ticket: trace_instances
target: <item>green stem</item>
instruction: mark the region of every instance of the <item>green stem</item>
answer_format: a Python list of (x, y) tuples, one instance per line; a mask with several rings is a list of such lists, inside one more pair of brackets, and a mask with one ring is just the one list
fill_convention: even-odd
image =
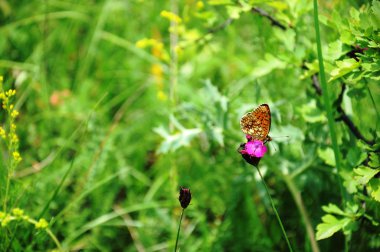
[(177, 250), (178, 243), (180, 231), (181, 224), (184, 212), (185, 209), (183, 208), (181, 213), (180, 220), (178, 228), (176, 240), (174, 252), (178, 251)]
[(342, 203), (344, 203), (346, 196), (344, 192), (342, 182), (340, 176), (341, 169), (339, 148), (338, 145), (334, 120), (332, 109), (332, 105), (329, 96), (329, 92), (327, 86), (324, 65), (321, 44), (320, 32), (319, 28), (318, 5), (317, 0), (314, 0), (314, 22), (316, 35), (317, 49), (318, 53), (319, 69), (319, 75), (322, 91), (322, 96), (326, 113), (327, 113), (329, 131), (330, 133), (332, 145), (334, 153), (336, 166), (337, 170), (337, 177), (341, 195), (342, 199)]
[(49, 235), (56, 245), (59, 251), (63, 251), (62, 248), (62, 247), (59, 241), (52, 231), (50, 229), (46, 229), (47, 234)]
[(258, 167), (258, 166), (256, 167), (263, 183), (267, 194), (270, 200), (272, 208), (276, 216), (278, 222), (281, 228), (282, 232), (287, 244), (288, 248), (290, 252), (293, 252), (292, 248), (283, 225), (279, 215), (277, 211), (271, 196), (270, 195), (269, 190), (261, 173)]

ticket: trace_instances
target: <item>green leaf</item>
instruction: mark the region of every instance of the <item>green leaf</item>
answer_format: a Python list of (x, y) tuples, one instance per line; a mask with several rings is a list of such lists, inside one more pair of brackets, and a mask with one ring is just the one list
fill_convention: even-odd
[(355, 178), (360, 184), (364, 185), (368, 183), (370, 179), (374, 177), (376, 174), (380, 172), (380, 169), (373, 169), (365, 166), (361, 166), (355, 169), (354, 168), (354, 173), (355, 173), (359, 176), (355, 176)]
[(327, 206), (322, 206), (322, 209), (327, 213), (332, 213), (345, 216), (346, 215), (343, 210), (342, 210), (337, 206), (335, 204), (329, 203), (329, 205)]
[(205, 87), (204, 92), (205, 90), (205, 99), (207, 96), (208, 100), (208, 104), (210, 102), (214, 104), (218, 102), (220, 106), (225, 113), (227, 110), (228, 102), (228, 98), (220, 93), (217, 87), (213, 85), (209, 79), (205, 82)]
[(333, 167), (335, 167), (335, 159), (334, 152), (332, 148), (325, 148), (323, 149), (319, 148), (317, 152), (318, 152), (318, 156), (327, 164)]
[(304, 120), (305, 121), (310, 123), (325, 122), (327, 121), (326, 116), (322, 113), (320, 109), (317, 108), (315, 100), (312, 100), (307, 104), (302, 105), (299, 111)]
[(330, 82), (339, 78), (351, 72), (356, 69), (360, 66), (360, 62), (358, 62), (354, 59), (347, 59), (340, 61), (336, 61), (337, 68), (333, 69), (330, 73), (331, 78), (330, 76), (329, 82)]
[(355, 167), (362, 163), (367, 157), (367, 154), (358, 148), (352, 147), (354, 148), (349, 149), (347, 156), (347, 160), (351, 167)]
[(318, 225), (317, 224), (317, 228), (316, 239), (319, 240), (325, 239), (330, 237), (335, 233), (343, 229), (346, 225), (350, 223), (352, 221), (348, 218), (338, 219), (332, 215), (328, 214), (322, 217), (322, 219), (323, 223)]
[(369, 161), (368, 165), (373, 168), (377, 168), (380, 167), (380, 156), (374, 152), (370, 152), (369, 157)]
[(344, 180), (343, 184), (344, 186), (350, 194), (356, 193), (358, 190), (357, 188), (359, 184), (354, 178), (354, 173), (352, 170), (348, 171), (347, 171), (344, 170), (339, 173), (340, 175)]
[(199, 128), (187, 129), (178, 122), (178, 121), (174, 116), (170, 116), (171, 123), (175, 126), (178, 131), (174, 133), (170, 133), (168, 130), (161, 126), (154, 129), (154, 131), (162, 137), (164, 138), (164, 140), (160, 145), (158, 148), (157, 152), (160, 153), (167, 153), (179, 149), (180, 147), (189, 146), (192, 139), (197, 136), (203, 131)]
[(253, 69), (251, 73), (252, 77), (256, 77), (256, 78), (264, 76), (270, 73), (275, 69), (283, 69), (286, 67), (286, 63), (283, 61), (277, 58), (271, 54), (267, 53), (264, 60), (259, 60), (256, 65)]
[(240, 13), (243, 11), (241, 7), (237, 6), (227, 6), (226, 9), (229, 17), (233, 19), (239, 19), (240, 17)]
[(370, 196), (377, 201), (380, 202), (380, 180), (378, 179), (371, 179), (369, 183), (368, 189), (370, 192)]
[(331, 60), (335, 60), (339, 58), (347, 52), (347, 50), (343, 51), (343, 44), (341, 40), (338, 40), (334, 42), (329, 44), (328, 49), (326, 55), (326, 59)]
[(320, 72), (319, 71), (319, 65), (317, 60), (316, 60), (311, 63), (306, 62), (305, 65), (306, 66), (308, 70), (307, 70), (301, 75), (300, 79), (303, 80), (310, 77), (316, 73)]
[(284, 31), (285, 30), (280, 29), (276, 29), (274, 30), (273, 31), (274, 35), (283, 43), (285, 47), (288, 51), (292, 52), (294, 51), (296, 34), (294, 30), (292, 29), (288, 29)]

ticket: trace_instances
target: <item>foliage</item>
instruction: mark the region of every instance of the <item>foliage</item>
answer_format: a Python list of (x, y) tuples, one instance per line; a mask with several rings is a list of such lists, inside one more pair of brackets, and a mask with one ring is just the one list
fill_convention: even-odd
[[(0, 227), (0, 250), (24, 251), (79, 250), (110, 251), (146, 251), (174, 249), (181, 208), (178, 202), (179, 185), (191, 188), (192, 199), (183, 218), (179, 246), (182, 251), (285, 251), (287, 247), (259, 174), (245, 163), (236, 150), (245, 139), (239, 127), (241, 115), (263, 103), (269, 104), (272, 116), (269, 151), (260, 162), (260, 167), (293, 248), (298, 251), (376, 251), (380, 249), (379, 222), (380, 181), (379, 107), (380, 93), (380, 1), (336, 1), (319, 3), (320, 37), (315, 37), (312, 1), (296, 0), (277, 1), (221, 0), (197, 1), (119, 1), (52, 1), (1, 1), (0, 74), (4, 79), (2, 101), (9, 96), (6, 91), (12, 89), (11, 105), (0, 111), (1, 160), (0, 171), (0, 222), (7, 224)], [(321, 40), (328, 91), (321, 90), (316, 39)], [(326, 93), (331, 106), (338, 149), (333, 148), (323, 97)], [(11, 142), (9, 132), (19, 140)]]

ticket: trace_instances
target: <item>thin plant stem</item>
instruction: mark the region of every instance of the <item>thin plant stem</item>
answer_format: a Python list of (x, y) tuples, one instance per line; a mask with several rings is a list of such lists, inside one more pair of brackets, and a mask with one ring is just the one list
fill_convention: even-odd
[(329, 131), (330, 133), (332, 145), (334, 153), (335, 160), (337, 172), (337, 178), (339, 186), (342, 199), (342, 203), (344, 203), (346, 198), (340, 176), (341, 167), (340, 160), (340, 156), (337, 138), (336, 134), (335, 123), (332, 111), (332, 106), (329, 93), (327, 86), (324, 65), (322, 52), (320, 32), (319, 28), (318, 5), (317, 0), (314, 0), (314, 23), (316, 35), (317, 49), (318, 54), (319, 70), (319, 74), (320, 82), (322, 90), (322, 96), (326, 113), (327, 113)]
[(277, 211), (271, 196), (269, 192), (269, 190), (261, 173), (257, 165), (256, 169), (257, 167), (258, 172), (263, 183), (267, 194), (270, 200), (272, 208), (275, 214), (277, 220), (281, 228), (282, 232), (287, 244), (288, 248), (290, 252), (293, 252), (291, 245), (286, 233), (279, 215)]
[(178, 243), (180, 231), (182, 221), (184, 212), (185, 209), (183, 207), (181, 214), (178, 228), (176, 240), (174, 252), (178, 251), (177, 250)]

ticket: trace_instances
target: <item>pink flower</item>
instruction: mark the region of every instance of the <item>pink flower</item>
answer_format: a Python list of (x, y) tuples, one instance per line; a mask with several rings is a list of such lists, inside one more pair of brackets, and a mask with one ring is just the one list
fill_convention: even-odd
[(264, 156), (264, 155), (267, 151), (267, 148), (262, 141), (258, 140), (254, 140), (252, 141), (248, 141), (245, 145), (243, 150), (241, 150), (241, 154), (247, 154), (252, 157), (256, 157), (260, 158)]
[(262, 158), (267, 151), (267, 148), (262, 141), (258, 140), (253, 140), (255, 141), (248, 141), (245, 146), (245, 150), (248, 155), (261, 158), (261, 156)]

